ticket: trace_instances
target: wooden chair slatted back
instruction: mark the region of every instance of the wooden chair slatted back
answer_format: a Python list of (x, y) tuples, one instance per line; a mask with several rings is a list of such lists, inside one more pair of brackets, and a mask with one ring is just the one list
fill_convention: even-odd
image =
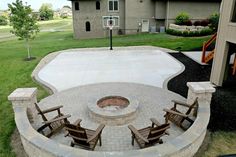
[(198, 98), (196, 98), (193, 103), (193, 105), (192, 103), (186, 113), (186, 115), (190, 114), (193, 109), (198, 107)]
[(162, 135), (164, 135), (167, 129), (170, 128), (170, 124), (162, 124), (162, 125), (152, 128), (151, 128), (147, 139), (149, 140), (149, 144), (154, 143), (156, 143)]
[[(69, 136), (71, 136), (75, 142), (82, 145), (89, 146), (89, 143), (86, 142), (88, 138), (86, 132), (86, 130), (79, 125), (69, 124), (65, 124), (65, 127), (68, 132), (69, 132)], [(73, 137), (77, 137), (78, 138), (73, 138)]]
[(48, 121), (48, 120), (42, 111), (39, 107), (37, 103), (35, 103), (36, 110), (38, 111), (38, 115), (39, 113), (42, 117), (43, 121)]

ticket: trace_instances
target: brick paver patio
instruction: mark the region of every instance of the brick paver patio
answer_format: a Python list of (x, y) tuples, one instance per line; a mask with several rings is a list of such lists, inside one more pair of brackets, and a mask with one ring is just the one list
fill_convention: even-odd
[[(171, 100), (174, 99), (185, 101), (185, 99), (179, 95), (163, 89), (157, 87), (139, 84), (129, 83), (100, 83), (102, 84), (87, 85), (74, 88), (64, 91), (55, 94), (51, 96), (46, 98), (40, 102), (40, 106), (45, 109), (51, 107), (58, 105), (63, 105), (63, 112), (67, 114), (71, 114), (73, 116), (68, 120), (71, 122), (75, 122), (78, 118), (82, 119), (82, 126), (92, 129), (96, 129), (99, 124), (94, 121), (89, 117), (88, 112), (88, 108), (87, 106), (88, 102), (95, 101), (99, 98), (110, 95), (115, 95), (122, 96), (127, 98), (131, 101), (137, 101), (139, 105), (138, 111), (136, 119), (129, 123), (138, 128), (146, 127), (151, 124), (149, 119), (153, 117), (159, 120), (159, 122), (164, 123), (164, 112), (162, 111), (164, 107), (170, 108), (172, 105)], [(135, 149), (139, 149), (136, 142), (134, 148), (131, 144), (131, 134), (127, 126), (127, 124), (120, 126), (106, 126), (102, 134), (102, 140), (103, 144), (102, 147), (97, 146), (95, 150), (98, 151), (126, 151)], [(176, 125), (171, 124), (170, 132), (170, 136), (163, 137), (163, 141), (165, 142), (183, 133), (183, 131), (175, 126)], [(70, 145), (71, 138), (67, 137), (64, 137), (65, 132), (63, 131), (59, 134), (57, 134), (50, 139), (52, 139), (64, 144)], [(42, 121), (40, 117), (34, 124), (35, 128), (39, 127)]]

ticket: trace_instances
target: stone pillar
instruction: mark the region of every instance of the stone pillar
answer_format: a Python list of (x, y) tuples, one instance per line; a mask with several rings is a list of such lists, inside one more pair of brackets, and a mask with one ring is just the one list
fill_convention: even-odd
[(31, 122), (33, 122), (34, 119), (37, 114), (36, 110), (34, 106), (34, 103), (37, 102), (37, 88), (19, 88), (14, 91), (8, 96), (8, 100), (12, 102), (13, 107), (14, 111), (15, 109), (20, 107), (25, 108), (27, 108), (27, 114), (30, 121)]
[(210, 104), (211, 103), (212, 93), (216, 92), (215, 91), (215, 89), (213, 85), (209, 82), (188, 82), (187, 85), (189, 89), (188, 92), (187, 103), (192, 104), (196, 97), (198, 97), (198, 100), (202, 100), (206, 101)]

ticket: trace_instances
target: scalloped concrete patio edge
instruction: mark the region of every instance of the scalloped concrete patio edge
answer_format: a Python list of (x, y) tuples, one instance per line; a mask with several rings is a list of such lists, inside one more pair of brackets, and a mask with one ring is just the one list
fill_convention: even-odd
[[(83, 48), (71, 49), (63, 50), (51, 53), (47, 55), (41, 60), (32, 73), (31, 76), (35, 81), (39, 83), (47, 90), (52, 94), (58, 92), (56, 88), (47, 82), (46, 82), (39, 77), (38, 75), (39, 71), (49, 63), (58, 55), (61, 53), (65, 52), (69, 52), (75, 50), (79, 50), (84, 51), (97, 49), (99, 50), (108, 49), (104, 47), (100, 47), (102, 48)], [(175, 53), (177, 53), (178, 52), (170, 49), (169, 49), (151, 46), (131, 46), (129, 47), (115, 47), (115, 49), (126, 50), (131, 50), (135, 48), (141, 48), (145, 49), (145, 48), (149, 49), (160, 50), (164, 52)], [(181, 68), (181, 70), (167, 78), (164, 82), (162, 88), (167, 89), (167, 85), (169, 81), (170, 80), (180, 74), (185, 70), (185, 66), (179, 61), (167, 53), (170, 56), (177, 62), (180, 64)]]

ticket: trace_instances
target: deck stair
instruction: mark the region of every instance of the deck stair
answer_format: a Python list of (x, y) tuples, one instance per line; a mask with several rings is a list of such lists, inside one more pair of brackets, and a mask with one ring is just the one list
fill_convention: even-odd
[(233, 67), (232, 74), (233, 75), (235, 75), (236, 73), (236, 56), (235, 54), (233, 66), (232, 69)]
[(209, 63), (209, 61), (211, 61), (213, 59), (214, 55), (215, 49), (209, 52), (207, 52), (207, 48), (215, 41), (216, 41), (217, 33), (216, 33), (206, 42), (204, 42), (202, 50), (202, 60), (200, 60), (204, 63)]

